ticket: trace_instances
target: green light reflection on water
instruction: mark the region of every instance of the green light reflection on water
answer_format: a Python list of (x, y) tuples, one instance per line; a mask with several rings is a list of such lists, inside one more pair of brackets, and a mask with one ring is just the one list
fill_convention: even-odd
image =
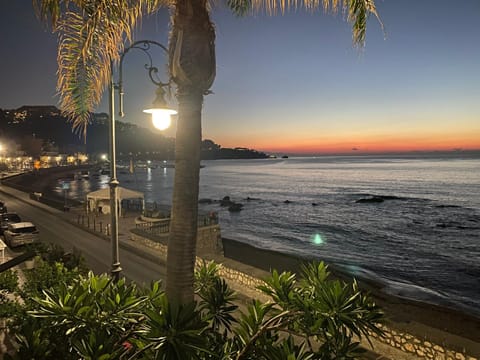
[(325, 242), (321, 235), (317, 233), (318, 234), (315, 234), (312, 238), (312, 240), (313, 244), (318, 245), (323, 245)]

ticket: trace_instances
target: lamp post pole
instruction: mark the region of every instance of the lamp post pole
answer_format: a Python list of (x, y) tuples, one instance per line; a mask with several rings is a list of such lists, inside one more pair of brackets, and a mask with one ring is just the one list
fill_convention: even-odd
[[(157, 93), (157, 107), (163, 108), (167, 105), (163, 97), (164, 92), (163, 87), (169, 86), (169, 82), (165, 83), (154, 79), (153, 75), (157, 75), (158, 69), (153, 66), (152, 58), (149, 52), (151, 45), (155, 45), (159, 47), (166, 53), (168, 52), (165, 46), (157, 42), (148, 40), (135, 41), (131, 46), (124, 50), (120, 57), (119, 70), (119, 80), (116, 84), (113, 79), (114, 65), (113, 60), (111, 63), (111, 73), (109, 91), (110, 135), (109, 133), (110, 145), (110, 180), (109, 184), (110, 190), (111, 237), (112, 255), (112, 265), (111, 274), (114, 281), (119, 281), (121, 270), (119, 254), (118, 223), (119, 214), (118, 191), (119, 182), (117, 178), (116, 165), (116, 144), (115, 121), (115, 90), (119, 91), (119, 115), (123, 118), (123, 98), (124, 94), (123, 87), (123, 64), (124, 56), (132, 49), (137, 49), (143, 51), (148, 57), (150, 64), (146, 64), (145, 67), (152, 82), (158, 86)], [(176, 114), (176, 111), (165, 109), (161, 109), (168, 117), (172, 114)], [(158, 111), (158, 109), (151, 109), (147, 112)]]
[(113, 79), (113, 62), (111, 62), (111, 69), (112, 73), (110, 81), (110, 95), (109, 99), (110, 121), (110, 180), (109, 184), (110, 188), (110, 205), (111, 225), (110, 230), (111, 234), (112, 256), (112, 266), (111, 273), (114, 281), (119, 281), (121, 270), (119, 256), (118, 224), (118, 188), (119, 182), (116, 175), (116, 148), (115, 125), (115, 85)]

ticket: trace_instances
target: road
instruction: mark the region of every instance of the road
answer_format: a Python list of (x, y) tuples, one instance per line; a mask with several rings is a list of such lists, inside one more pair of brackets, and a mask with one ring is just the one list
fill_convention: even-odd
[[(105, 240), (79, 228), (67, 222), (61, 218), (53, 214), (24, 202), (12, 196), (8, 195), (8, 188), (0, 187), (5, 192), (0, 194), (0, 198), (5, 202), (8, 208), (9, 212), (15, 212), (21, 217), (23, 221), (32, 221), (37, 227), (40, 234), (40, 240), (43, 242), (48, 242), (60, 245), (67, 251), (71, 251), (74, 247), (79, 250), (86, 259), (88, 267), (96, 273), (102, 273), (109, 272), (112, 257), (110, 242)], [(120, 260), (123, 271), (122, 275), (128, 279), (137, 282), (137, 284), (148, 283), (153, 280), (166, 279), (166, 270), (164, 264), (156, 263), (146, 258), (140, 256), (120, 247)]]

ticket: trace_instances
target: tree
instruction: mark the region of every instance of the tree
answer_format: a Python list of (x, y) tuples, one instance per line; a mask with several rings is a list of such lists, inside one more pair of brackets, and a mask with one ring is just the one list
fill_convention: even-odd
[[(167, 293), (171, 300), (187, 303), (193, 299), (193, 282), (196, 245), (201, 137), (201, 114), (204, 96), (208, 93), (215, 77), (215, 32), (210, 18), (208, 0), (33, 0), (41, 16), (45, 18), (49, 16), (55, 30), (60, 33), (58, 56), (58, 89), (61, 96), (60, 108), (72, 120), (75, 127), (86, 129), (90, 114), (101, 99), (101, 95), (110, 78), (110, 60), (117, 60), (122, 49), (124, 39), (130, 40), (131, 30), (142, 15), (152, 13), (162, 6), (172, 8), (171, 25), (172, 29), (169, 44), (169, 64), (170, 76), (176, 87), (176, 95), (179, 105), (175, 155), (175, 174), (171, 228), (167, 260)], [(304, 0), (299, 3), (312, 12), (320, 7), (334, 13), (340, 8), (345, 12), (347, 20), (353, 24), (353, 40), (355, 44), (364, 45), (367, 19), (371, 13), (378, 18), (374, 0)], [(295, 1), (271, 0), (226, 0), (227, 4), (237, 15), (245, 15), (249, 10), (260, 11), (264, 8), (270, 14), (300, 5)]]

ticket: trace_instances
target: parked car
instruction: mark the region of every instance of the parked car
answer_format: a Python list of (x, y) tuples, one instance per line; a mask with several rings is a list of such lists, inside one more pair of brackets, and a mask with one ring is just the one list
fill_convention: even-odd
[(7, 211), (7, 207), (3, 201), (0, 201), (0, 214), (7, 213), (8, 209)]
[(18, 223), (22, 221), (20, 217), (15, 213), (3, 213), (5, 214), (0, 214), (0, 234), (3, 234), (5, 230), (7, 230), (9, 224), (14, 223)]
[(18, 223), (9, 224), (7, 229), (4, 233), (5, 241), (8, 246), (12, 248), (18, 246), (35, 242), (39, 240), (39, 233), (34, 224), (30, 222), (20, 222)]

